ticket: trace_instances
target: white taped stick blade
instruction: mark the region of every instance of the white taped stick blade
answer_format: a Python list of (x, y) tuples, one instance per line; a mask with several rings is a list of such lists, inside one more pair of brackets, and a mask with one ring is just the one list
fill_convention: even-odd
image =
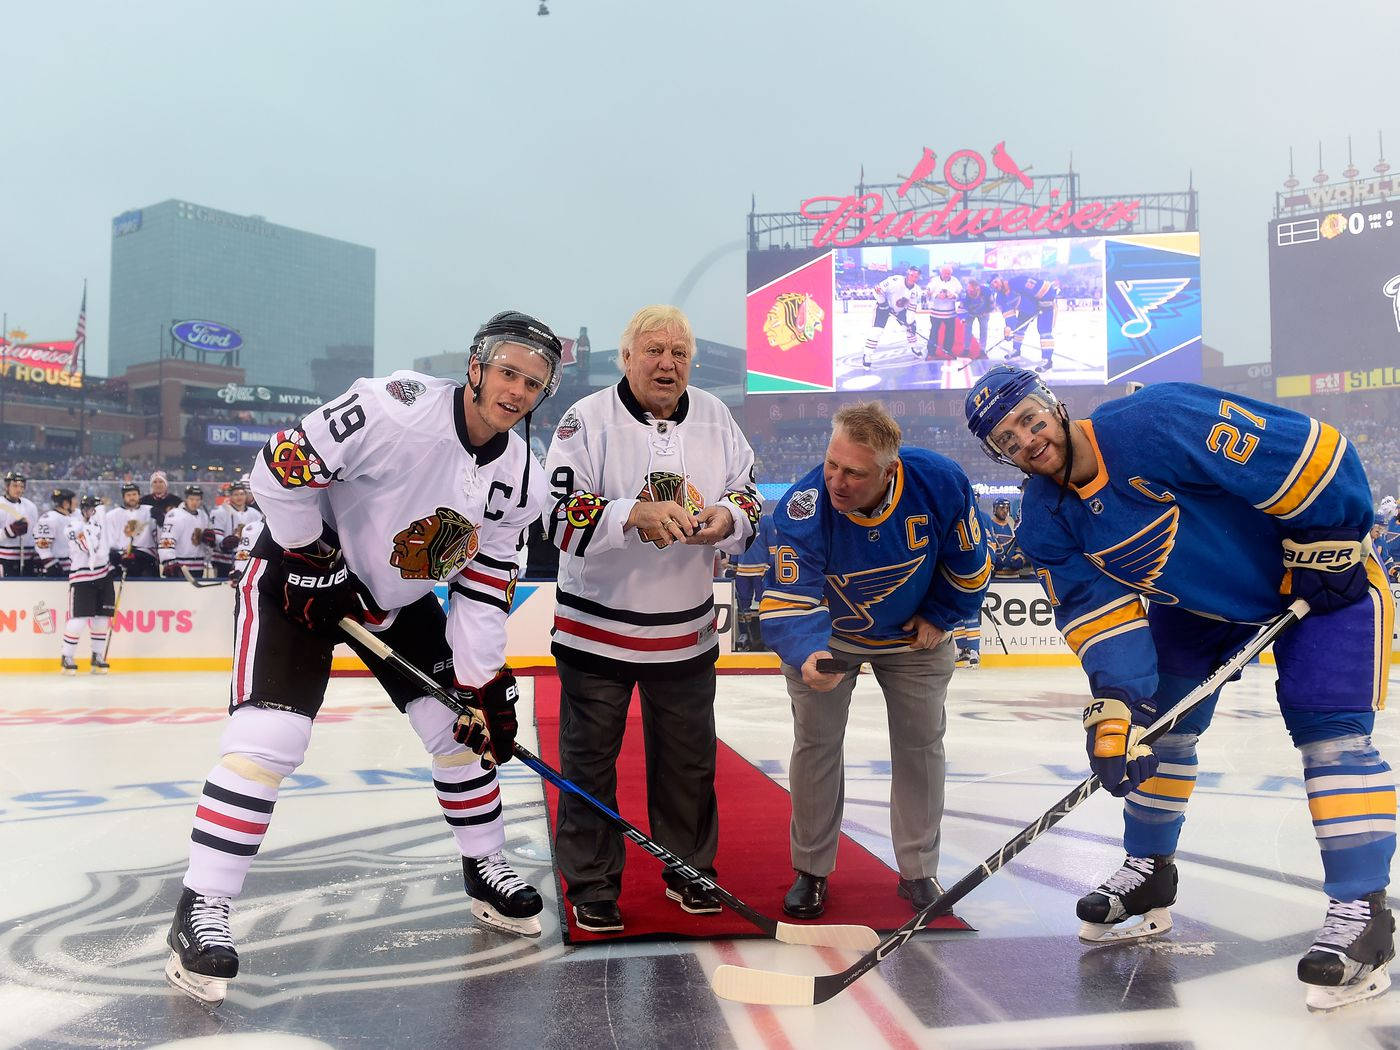
[(858, 925), (825, 925), (821, 924), (803, 925), (778, 922), (775, 937), (780, 942), (797, 945), (821, 946), (865, 952), (873, 949), (880, 943), (880, 937), (872, 928)]
[(730, 965), (719, 966), (710, 980), (715, 995), (727, 1000), (751, 1004), (809, 1006), (814, 1004), (815, 982), (814, 977), (768, 971)]

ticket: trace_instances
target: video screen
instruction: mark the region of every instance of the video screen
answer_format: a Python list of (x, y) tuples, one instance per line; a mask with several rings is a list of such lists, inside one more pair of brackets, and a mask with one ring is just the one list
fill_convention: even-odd
[(1280, 396), (1359, 390), (1396, 384), (1368, 374), (1400, 363), (1400, 204), (1381, 203), (1358, 210), (1280, 219), (1269, 223), (1269, 254), (1272, 369)]
[(1040, 369), (1049, 382), (1062, 385), (1103, 385), (1128, 378), (1156, 381), (1201, 378), (1200, 239), (1194, 234), (981, 241), (749, 253), (748, 393), (968, 389), (994, 363)]

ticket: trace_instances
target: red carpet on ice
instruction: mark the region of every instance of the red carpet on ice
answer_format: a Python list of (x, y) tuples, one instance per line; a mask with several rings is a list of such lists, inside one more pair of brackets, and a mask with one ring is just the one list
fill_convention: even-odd
[[(720, 814), (720, 841), (716, 865), (719, 885), (764, 915), (783, 920), (781, 901), (792, 881), (788, 827), (791, 810), (787, 792), (720, 741), (716, 777)], [(605, 940), (690, 938), (711, 939), (761, 935), (746, 921), (727, 909), (718, 915), (692, 916), (664, 896), (661, 863), (629, 843), (619, 904), (627, 929), (620, 935), (599, 935), (577, 929), (564, 894), (564, 879), (557, 873), (562, 931), (570, 944)], [(831, 877), (829, 906), (819, 922), (866, 925), (885, 932), (898, 927), (913, 915), (909, 904), (896, 896), (897, 874), (857, 842), (842, 835), (836, 870)], [(634, 695), (618, 767), (618, 801), (620, 814), (647, 833), (646, 789), (639, 699)], [(546, 762), (558, 769), (559, 681), (551, 673), (535, 676), (535, 715), (539, 733), (539, 754)], [(545, 785), (552, 848), (559, 793), (549, 784)], [(952, 914), (935, 920), (932, 928), (964, 930), (972, 928)]]

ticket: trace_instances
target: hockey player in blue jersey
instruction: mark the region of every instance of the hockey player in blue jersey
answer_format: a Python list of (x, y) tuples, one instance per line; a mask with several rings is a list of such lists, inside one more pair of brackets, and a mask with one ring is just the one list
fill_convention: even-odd
[(737, 650), (752, 651), (763, 648), (758, 624), (757, 607), (763, 596), (765, 575), (772, 561), (776, 543), (773, 517), (769, 512), (761, 517), (754, 540), (739, 558), (735, 566), (734, 589), (737, 614), (735, 641)]
[(958, 464), (933, 452), (900, 444), (900, 428), (878, 402), (844, 406), (834, 415), (825, 460), (789, 489), (775, 510), (776, 548), (761, 607), (763, 637), (781, 658), (794, 714), (795, 736), (790, 769), (792, 862), (797, 876), (783, 903), (786, 915), (813, 919), (824, 911), (828, 877), (835, 864), (844, 795), (842, 749), (850, 701), (860, 664), (868, 661), (886, 699), (891, 743), (891, 834), (900, 877), (898, 892), (920, 910), (934, 901), (944, 786), (945, 693), (954, 668), (952, 629), (978, 610), (992, 569), (970, 483)]
[(1017, 523), (1011, 519), (1011, 503), (1009, 499), (1000, 498), (994, 501), (992, 516), (986, 523), (989, 544), (991, 548), (994, 577), (1020, 577), (1028, 567), (1027, 559), (1016, 541)]
[[(1298, 747), (1329, 900), (1323, 929), (1297, 966), (1312, 1010), (1325, 1010), (1379, 994), (1388, 987), (1394, 922), (1385, 900), (1395, 836), (1396, 797), (1393, 776), (1370, 737), (1386, 695), (1394, 607), (1379, 564), (1369, 547), (1370, 492), (1359, 458), (1345, 438), (1330, 425), (1270, 404), (1191, 384), (1165, 383), (1102, 405), (1088, 420), (1074, 420), (1036, 373), (998, 365), (980, 379), (965, 402), (969, 428), (989, 454), (1028, 473), (1018, 539), (1038, 571), (1065, 639), (1084, 665), (1093, 698), (1083, 717), (1091, 768), (1113, 794), (1125, 797), (1125, 865), (1077, 905), (1085, 942), (1133, 939), (1166, 931), (1178, 881), (1173, 856), (1197, 773), (1196, 742), (1211, 720), (1219, 691), (1150, 748), (1138, 743), (1144, 728), (1212, 672), (1262, 624), (1302, 597), (1312, 612), (1275, 641), (1279, 704), (1285, 726)], [(1143, 921), (1125, 930), (1114, 926), (1138, 915)]]

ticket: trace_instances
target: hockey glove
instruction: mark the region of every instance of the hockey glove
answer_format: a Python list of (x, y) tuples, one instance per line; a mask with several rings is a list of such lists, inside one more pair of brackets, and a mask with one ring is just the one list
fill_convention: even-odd
[(63, 567), (60, 562), (55, 561), (43, 567), (43, 573), (46, 577), (53, 578), (62, 578), (67, 576), (67, 572)]
[(212, 548), (216, 545), (217, 535), (213, 530), (204, 530), (200, 538), (200, 542), (205, 546)]
[(123, 554), (121, 550), (117, 548), (110, 548), (108, 559), (111, 566), (116, 567), (120, 567), (123, 559)]
[(515, 709), (519, 694), (516, 680), (509, 666), (503, 666), (497, 675), (479, 689), (459, 686), (458, 692), (472, 713), (460, 716), (454, 728), (454, 738), (482, 757), (484, 766), (499, 765), (512, 757), (518, 726)]
[(342, 638), (339, 620), (347, 616), (358, 622), (363, 620), (365, 607), (359, 595), (359, 579), (347, 568), (340, 550), (318, 541), (306, 547), (282, 551), (281, 560), (283, 610), (288, 618), (319, 637), (333, 639)]
[(1326, 613), (1351, 605), (1365, 596), (1368, 584), (1366, 569), (1368, 547), (1353, 529), (1313, 528), (1299, 531), (1282, 539), (1284, 573), (1279, 592), (1291, 600), (1300, 598), (1306, 600), (1314, 613)]
[(18, 537), (28, 532), (29, 524), (27, 518), (21, 517), (15, 520), (5, 527), (4, 532), (6, 536), (13, 537)]
[(237, 549), (240, 539), (237, 535), (230, 535), (223, 538), (219, 544), (221, 550), (225, 553), (231, 553)]
[(1086, 745), (1091, 769), (1099, 778), (1103, 786), (1115, 797), (1122, 797), (1155, 775), (1159, 762), (1149, 746), (1139, 742), (1145, 731), (1144, 727), (1134, 723), (1128, 705), (1115, 698), (1097, 698), (1083, 710), (1083, 722), (1086, 733)]

